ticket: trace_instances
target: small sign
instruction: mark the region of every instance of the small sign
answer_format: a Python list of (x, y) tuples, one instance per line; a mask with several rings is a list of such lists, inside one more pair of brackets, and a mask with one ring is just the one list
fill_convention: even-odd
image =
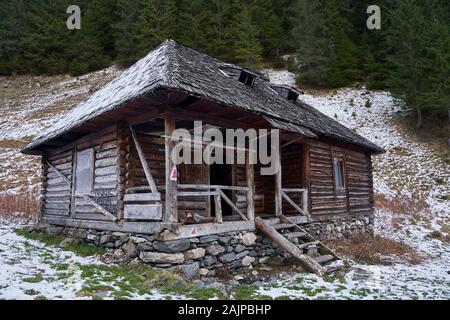
[(194, 226), (194, 228), (192, 228), (191, 233), (192, 237), (193, 236), (197, 235), (197, 230)]
[(175, 165), (172, 169), (170, 176), (170, 180), (173, 181), (177, 181), (177, 169)]

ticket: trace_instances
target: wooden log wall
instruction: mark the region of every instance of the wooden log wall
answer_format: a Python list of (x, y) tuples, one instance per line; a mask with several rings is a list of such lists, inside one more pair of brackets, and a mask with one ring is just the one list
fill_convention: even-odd
[[(179, 180), (179, 184), (209, 184), (209, 166), (205, 164), (182, 164), (178, 166)], [(206, 197), (178, 197), (178, 210), (180, 214), (192, 214), (196, 213), (203, 216), (208, 216), (209, 211), (208, 208), (211, 204), (209, 204), (213, 202)], [(197, 190), (183, 189), (182, 191), (199, 191)]]
[[(137, 133), (137, 138), (141, 146), (157, 188), (161, 195), (161, 202), (164, 203), (165, 197), (165, 149), (164, 139), (158, 137), (147, 135)], [(136, 149), (133, 142), (130, 142), (130, 152), (126, 162), (126, 167), (127, 171), (126, 176), (126, 184), (128, 190), (130, 188), (143, 187), (149, 188), (149, 184), (147, 179)], [(143, 193), (149, 193), (149, 189), (148, 191), (143, 191)]]
[[(314, 141), (309, 143), (310, 201), (311, 213), (317, 217), (322, 216), (331, 216), (347, 214), (370, 213), (372, 209), (373, 202), (372, 171), (370, 159), (370, 155), (334, 146), (320, 142)], [(346, 169), (346, 189), (342, 192), (337, 192), (335, 186), (333, 170), (333, 154), (338, 154), (343, 155)]]
[[(303, 188), (303, 150), (302, 145), (298, 144), (292, 144), (281, 149), (282, 182), (282, 188)], [(283, 204), (282, 209), (284, 214), (293, 214), (298, 215), (299, 213), (287, 201), (283, 200), (282, 203)], [(302, 195), (299, 193), (286, 193), (295, 203), (301, 207), (302, 199)]]
[(71, 201), (71, 186), (66, 183), (54, 169), (45, 164), (45, 161), (50, 162), (54, 168), (58, 170), (70, 180), (72, 179), (72, 166), (74, 154), (73, 150), (66, 150), (50, 155), (52, 156), (44, 156), (43, 159), (44, 163), (43, 168), (43, 203), (42, 212), (44, 216), (56, 216), (67, 217), (70, 215)]
[[(94, 170), (94, 183), (92, 195), (92, 199), (103, 207), (112, 214), (117, 216), (119, 211), (118, 202), (118, 185), (122, 183), (123, 179), (118, 166), (119, 156), (119, 149), (117, 137), (117, 126), (113, 126), (108, 130), (103, 132), (103, 134), (97, 138), (75, 146), (78, 151), (94, 148), (95, 167)], [(74, 195), (74, 210), (76, 219), (87, 220), (104, 220), (109, 221), (109, 218), (101, 213), (88, 201), (83, 197)]]

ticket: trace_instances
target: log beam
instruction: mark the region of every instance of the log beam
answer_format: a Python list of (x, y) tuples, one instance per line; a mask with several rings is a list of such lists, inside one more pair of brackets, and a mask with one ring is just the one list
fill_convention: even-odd
[(171, 113), (166, 113), (165, 116), (165, 182), (166, 186), (165, 205), (165, 215), (164, 220), (167, 222), (178, 223), (177, 193), (177, 181), (172, 181), (170, 176), (172, 171), (174, 167), (172, 156), (172, 152), (174, 148), (174, 141), (171, 140), (172, 134), (176, 127), (175, 120)]

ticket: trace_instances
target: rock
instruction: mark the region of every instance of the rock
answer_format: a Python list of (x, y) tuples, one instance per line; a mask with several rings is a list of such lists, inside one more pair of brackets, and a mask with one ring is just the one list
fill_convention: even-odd
[(219, 259), (222, 263), (230, 263), (236, 260), (237, 258), (235, 253), (233, 252), (231, 253), (229, 253), (221, 256)]
[(113, 237), (109, 234), (104, 234), (106, 235), (102, 235), (100, 238), (100, 244), (104, 244), (109, 242), (111, 241)]
[(257, 257), (258, 256), (258, 252), (254, 250), (250, 251), (248, 255), (252, 257)]
[(219, 291), (225, 295), (227, 294), (227, 292), (225, 284), (218, 282), (214, 282), (210, 284), (208, 284), (204, 287), (206, 288), (210, 288), (215, 289)]
[(191, 245), (191, 243), (189, 239), (178, 239), (180, 240), (166, 241), (157, 241), (153, 242), (153, 248), (158, 251), (168, 253), (175, 253), (185, 251), (189, 249)]
[(122, 249), (128, 258), (134, 258), (138, 256), (138, 254), (137, 245), (133, 242), (131, 240), (121, 247), (123, 248)]
[(236, 253), (236, 258), (239, 259), (240, 259), (248, 255), (249, 251), (247, 250), (241, 252), (237, 254)]
[(146, 243), (142, 243), (138, 244), (137, 249), (139, 251), (151, 251), (153, 248), (152, 244), (148, 242), (144, 242)]
[(32, 225), (29, 230), (32, 232), (36, 232), (40, 233), (45, 231), (48, 227), (48, 225), (44, 223), (39, 223)]
[(124, 238), (128, 237), (128, 234), (120, 232), (112, 232), (111, 235), (118, 238)]
[(209, 271), (208, 269), (204, 268), (200, 268), (199, 271), (199, 276), (207, 276)]
[(250, 256), (247, 256), (242, 259), (242, 265), (243, 267), (247, 267), (251, 265), (255, 262), (255, 258)]
[(227, 246), (226, 250), (229, 254), (229, 252), (233, 252), (234, 250), (233, 246)]
[(238, 253), (243, 251), (247, 249), (246, 248), (244, 245), (238, 244), (234, 249), (235, 252)]
[(97, 240), (97, 236), (93, 234), (88, 234), (86, 237), (87, 240), (91, 241), (95, 241)]
[(218, 244), (212, 244), (206, 247), (206, 252), (211, 255), (215, 256), (221, 253), (225, 252), (225, 248), (222, 246)]
[(65, 228), (51, 225), (48, 225), (47, 228), (47, 234), (51, 236), (55, 236), (61, 234)]
[(191, 238), (190, 241), (192, 243), (198, 243), (201, 241), (197, 238)]
[(202, 262), (202, 265), (206, 267), (210, 267), (214, 265), (215, 263), (216, 265), (217, 259), (215, 256), (206, 255), (208, 256), (205, 256)]
[(259, 259), (259, 263), (263, 264), (269, 261), (270, 259), (270, 257), (266, 256), (264, 257), (262, 257)]
[[(200, 288), (206, 287), (204, 286), (206, 285), (204, 281), (200, 280), (195, 280), (194, 279), (193, 284), (196, 286)], [(208, 270), (206, 269), (199, 269), (202, 270), (206, 270), (206, 274), (202, 275), (204, 276), (207, 274)], [(201, 275), (203, 274), (199, 274)]]
[(198, 276), (199, 274), (200, 266), (198, 262), (193, 262), (195, 263), (179, 265), (171, 269), (179, 272), (183, 274), (186, 278), (191, 279), (192, 279)]
[(208, 243), (216, 241), (220, 238), (219, 237), (218, 235), (207, 235), (209, 236), (204, 236), (199, 238), (201, 244), (202, 243)]
[(128, 239), (136, 244), (140, 244), (145, 242), (148, 241), (144, 238), (132, 236)]
[(182, 264), (184, 261), (184, 255), (181, 253), (176, 253), (172, 254), (157, 252), (141, 252), (140, 255), (140, 259), (147, 263), (164, 264)]
[(224, 245), (228, 244), (231, 240), (231, 237), (229, 236), (222, 236), (220, 237), (219, 237), (218, 241), (219, 243)]
[(79, 243), (79, 239), (77, 242), (77, 239), (69, 238), (65, 238), (67, 239), (62, 240), (59, 245), (59, 247), (63, 248), (67, 248), (70, 245), (74, 244)]
[(192, 249), (184, 252), (185, 259), (188, 260), (194, 260), (199, 259), (205, 256), (206, 250), (203, 248), (195, 248), (197, 249)]
[(114, 257), (121, 259), (122, 258), (126, 255), (125, 254), (122, 249), (118, 249), (114, 250), (114, 254), (113, 252)]
[(255, 244), (257, 238), (255, 234), (253, 232), (249, 232), (245, 234), (241, 237), (242, 242), (247, 246), (251, 246)]

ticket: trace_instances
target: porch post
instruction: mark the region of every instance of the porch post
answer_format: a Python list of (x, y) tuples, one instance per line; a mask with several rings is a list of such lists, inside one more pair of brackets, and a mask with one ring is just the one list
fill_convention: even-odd
[(255, 193), (254, 172), (254, 165), (250, 163), (250, 150), (246, 151), (246, 162), (245, 166), (246, 172), (246, 178), (247, 186), (249, 189), (247, 192), (247, 216), (249, 221), (253, 221), (255, 218), (255, 210), (254, 197)]
[(165, 213), (164, 220), (167, 222), (171, 222), (178, 223), (177, 194), (177, 181), (173, 181), (170, 179), (172, 171), (174, 167), (172, 156), (172, 151), (174, 147), (174, 143), (171, 138), (172, 134), (175, 129), (175, 120), (172, 114), (166, 112), (165, 117), (165, 183), (166, 187), (165, 192)]
[[(275, 212), (277, 217), (278, 217), (282, 215), (282, 174), (280, 150), (280, 146), (281, 142), (279, 136), (278, 137), (278, 148), (273, 148), (271, 152), (275, 152), (274, 156), (276, 172), (275, 177)], [(272, 139), (274, 139), (275, 135), (272, 135)]]

